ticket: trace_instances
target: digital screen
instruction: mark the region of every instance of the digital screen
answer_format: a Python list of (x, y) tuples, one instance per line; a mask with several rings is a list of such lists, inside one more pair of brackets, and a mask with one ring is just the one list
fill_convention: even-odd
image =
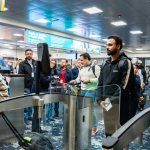
[(66, 52), (66, 59), (76, 59), (76, 52)]
[(88, 52), (100, 54), (101, 52), (101, 46), (93, 44), (83, 42), (67, 38), (54, 35), (47, 34), (34, 31), (28, 30), (27, 29), (27, 34), (26, 39), (27, 37), (27, 43), (36, 44), (43, 42), (45, 42), (49, 45), (48, 46), (67, 49), (78, 51)]

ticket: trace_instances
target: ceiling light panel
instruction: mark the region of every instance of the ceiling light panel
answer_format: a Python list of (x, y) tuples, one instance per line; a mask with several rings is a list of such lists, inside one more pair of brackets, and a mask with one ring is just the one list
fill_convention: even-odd
[(90, 14), (98, 13), (103, 12), (103, 11), (95, 7), (91, 7), (91, 8), (84, 9), (82, 10)]
[(39, 19), (34, 21), (37, 21), (35, 22), (45, 23), (52, 22), (50, 20), (44, 19)]
[(79, 29), (74, 28), (70, 28), (65, 30), (72, 31), (77, 31)]
[(135, 50), (144, 50), (142, 48), (138, 48)]
[(100, 35), (90, 35), (90, 37), (100, 37)]
[(12, 34), (15, 36), (24, 36), (21, 34)]
[(114, 26), (119, 26), (126, 25), (128, 24), (122, 21), (117, 21), (119, 22), (113, 22), (110, 24), (116, 25)]
[(143, 32), (139, 30), (137, 31), (130, 31), (131, 34), (142, 34)]

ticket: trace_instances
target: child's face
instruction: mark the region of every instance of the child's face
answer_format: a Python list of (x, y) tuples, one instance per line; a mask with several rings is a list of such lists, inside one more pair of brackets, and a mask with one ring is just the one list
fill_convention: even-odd
[(134, 65), (133, 64), (134, 69), (134, 73), (135, 75), (138, 71), (138, 68)]

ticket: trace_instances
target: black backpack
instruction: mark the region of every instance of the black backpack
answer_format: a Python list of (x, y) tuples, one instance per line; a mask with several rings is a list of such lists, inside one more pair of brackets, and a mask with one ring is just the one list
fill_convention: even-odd
[(18, 140), (19, 145), (24, 149), (27, 150), (54, 150), (52, 144), (49, 140), (38, 133), (32, 132), (30, 132), (26, 134), (24, 134), (24, 136), (21, 135), (8, 119), (2, 111), (1, 113), (0, 113), (2, 117), (8, 126), (14, 134)]

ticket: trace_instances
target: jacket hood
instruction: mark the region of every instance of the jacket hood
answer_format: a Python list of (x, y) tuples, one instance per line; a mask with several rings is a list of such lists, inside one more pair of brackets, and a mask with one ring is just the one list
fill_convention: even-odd
[[(119, 61), (123, 59), (129, 59), (131, 62), (132, 59), (127, 56), (124, 52), (122, 52), (119, 57), (115, 60), (113, 61)], [(110, 62), (111, 58), (112, 57), (110, 57), (106, 60)]]

